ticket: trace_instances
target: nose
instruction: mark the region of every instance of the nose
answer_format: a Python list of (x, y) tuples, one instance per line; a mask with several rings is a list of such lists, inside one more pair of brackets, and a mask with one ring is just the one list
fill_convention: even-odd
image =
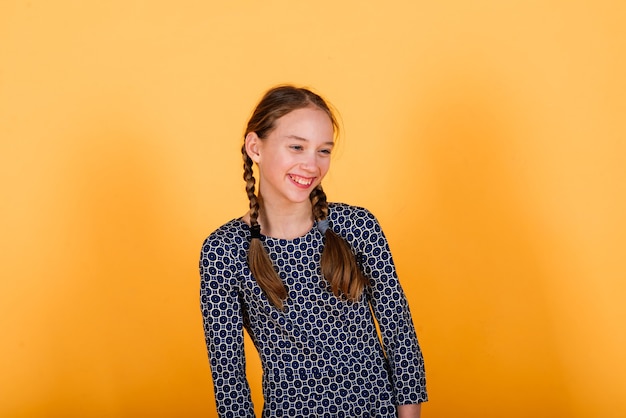
[(315, 171), (315, 169), (317, 165), (317, 157), (316, 153), (312, 152), (302, 153), (302, 158), (300, 162), (300, 166), (305, 170), (310, 171)]

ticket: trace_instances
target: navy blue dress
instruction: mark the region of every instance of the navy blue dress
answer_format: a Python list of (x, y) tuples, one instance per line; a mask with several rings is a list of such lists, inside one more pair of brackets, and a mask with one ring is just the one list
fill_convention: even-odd
[[(315, 225), (306, 235), (290, 240), (262, 236), (262, 241), (288, 291), (284, 312), (279, 311), (270, 304), (248, 269), (249, 228), (240, 218), (230, 221), (212, 233), (203, 244), (200, 262), (201, 284), (201, 307), (219, 417), (255, 417), (245, 370), (243, 329), (247, 330), (260, 355), (263, 371), (262, 383), (264, 400), (263, 417), (396, 417), (396, 406), (427, 401), (424, 363), (405, 296), (399, 282), (387, 241), (375, 217), (365, 209), (337, 203), (328, 205), (331, 227), (350, 244), (371, 284), (358, 302), (351, 302), (335, 297), (320, 273), (320, 256), (325, 240)], [(373, 312), (380, 326), (382, 345), (376, 331)]]

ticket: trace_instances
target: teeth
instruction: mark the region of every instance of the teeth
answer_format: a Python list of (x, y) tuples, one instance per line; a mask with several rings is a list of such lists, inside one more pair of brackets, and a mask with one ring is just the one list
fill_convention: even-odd
[(299, 177), (291, 176), (291, 179), (297, 183), (303, 185), (309, 185), (312, 183), (312, 179), (306, 179)]

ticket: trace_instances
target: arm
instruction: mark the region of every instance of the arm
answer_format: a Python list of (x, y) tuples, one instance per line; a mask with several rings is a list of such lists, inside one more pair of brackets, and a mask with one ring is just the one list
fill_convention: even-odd
[(201, 286), (200, 297), (206, 343), (211, 367), (217, 412), (220, 417), (229, 416), (255, 417), (249, 386), (246, 377), (243, 338), (243, 319), (236, 276), (228, 267), (233, 265), (228, 259), (231, 255), (224, 241), (212, 235), (203, 244), (200, 261)]
[(427, 397), (424, 364), (422, 353), (417, 338), (407, 300), (397, 276), (395, 267), (386, 238), (378, 222), (373, 215), (366, 210), (362, 210), (364, 215), (355, 221), (361, 232), (360, 245), (363, 271), (370, 280), (368, 291), (373, 312), (379, 325), (383, 345), (389, 365), (395, 395), (399, 414), (413, 413), (405, 416), (419, 416), (419, 403), (426, 401)]
[(400, 405), (398, 407), (398, 418), (420, 418), (421, 414), (421, 402), (420, 404)]

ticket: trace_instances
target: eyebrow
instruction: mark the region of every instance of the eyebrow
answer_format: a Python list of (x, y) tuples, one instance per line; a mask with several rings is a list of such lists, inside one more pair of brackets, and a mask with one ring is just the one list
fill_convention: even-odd
[[(286, 135), (287, 138), (292, 139), (308, 142), (309, 142), (309, 140), (305, 138), (295, 135)], [(334, 146), (335, 145), (334, 141), (328, 141), (323, 144)]]

